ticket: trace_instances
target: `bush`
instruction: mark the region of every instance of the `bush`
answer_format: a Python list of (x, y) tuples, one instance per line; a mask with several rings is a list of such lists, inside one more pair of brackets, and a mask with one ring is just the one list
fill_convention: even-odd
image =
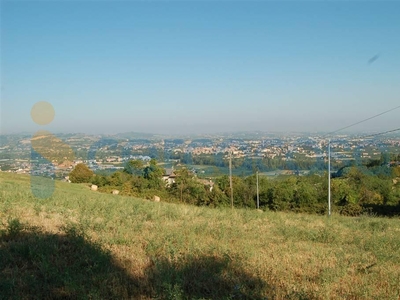
[(339, 210), (340, 210), (340, 214), (347, 216), (358, 216), (362, 214), (363, 212), (363, 207), (358, 204), (351, 203), (347, 203), (347, 204), (340, 207)]
[(74, 170), (70, 172), (69, 177), (72, 183), (86, 183), (90, 182), (94, 174), (85, 164), (81, 163), (75, 166)]

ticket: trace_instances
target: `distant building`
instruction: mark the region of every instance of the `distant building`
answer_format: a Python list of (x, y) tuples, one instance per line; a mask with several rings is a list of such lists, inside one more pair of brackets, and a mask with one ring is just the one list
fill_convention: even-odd
[(175, 183), (176, 174), (174, 173), (173, 169), (165, 169), (165, 173), (163, 174), (162, 178), (166, 183), (167, 186), (171, 186), (174, 182)]

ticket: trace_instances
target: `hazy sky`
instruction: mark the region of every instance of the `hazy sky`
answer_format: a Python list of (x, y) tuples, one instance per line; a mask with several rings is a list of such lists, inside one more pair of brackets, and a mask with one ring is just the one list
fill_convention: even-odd
[[(290, 1), (126, 1), (1, 1), (1, 133), (12, 133), (42, 129), (58, 132), (111, 133), (133, 131), (163, 133), (202, 133), (255, 130), (272, 131), (331, 131), (399, 105), (400, 101), (400, 1)], [(384, 131), (400, 127), (400, 109), (351, 129)], [(53, 105), (56, 113), (53, 123), (46, 126), (35, 125), (30, 116), (31, 107), (38, 101), (48, 101)]]

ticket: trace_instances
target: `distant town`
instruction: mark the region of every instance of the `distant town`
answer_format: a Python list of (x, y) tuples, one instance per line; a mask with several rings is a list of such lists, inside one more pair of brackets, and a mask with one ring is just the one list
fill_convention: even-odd
[[(228, 159), (232, 159), (234, 172), (244, 175), (259, 171), (271, 176), (279, 174), (305, 174), (313, 170), (325, 170), (328, 153), (328, 138), (323, 134), (271, 134), (259, 132), (179, 137), (170, 136), (166, 137), (149, 134), (129, 133), (110, 135), (65, 134), (46, 135), (36, 134), (0, 135), (0, 171), (27, 174), (63, 179), (79, 163), (84, 163), (95, 172), (109, 172), (122, 169), (129, 160), (140, 160), (147, 162), (154, 158), (167, 169), (182, 165), (187, 166), (200, 176), (209, 177), (228, 173)], [(400, 154), (400, 135), (370, 136), (358, 134), (343, 134), (330, 137), (331, 160), (334, 166), (338, 167), (350, 161), (377, 159), (386, 153)]]

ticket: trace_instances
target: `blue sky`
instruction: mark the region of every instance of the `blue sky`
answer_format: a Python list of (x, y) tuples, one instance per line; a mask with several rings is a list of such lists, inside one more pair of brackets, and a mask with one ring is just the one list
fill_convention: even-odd
[[(257, 130), (268, 131), (332, 131), (391, 108), (400, 104), (400, 2), (362, 1), (142, 1), (1, 1), (1, 134), (44, 129), (57, 132), (111, 133), (132, 131), (160, 133), (204, 133)], [(399, 110), (351, 128), (357, 131), (384, 131), (400, 127)], [(51, 124), (43, 127), (35, 124), (30, 117), (30, 109), (37, 101), (47, 101), (53, 104), (57, 115)], [(373, 63), (367, 62), (376, 55), (380, 55)]]

